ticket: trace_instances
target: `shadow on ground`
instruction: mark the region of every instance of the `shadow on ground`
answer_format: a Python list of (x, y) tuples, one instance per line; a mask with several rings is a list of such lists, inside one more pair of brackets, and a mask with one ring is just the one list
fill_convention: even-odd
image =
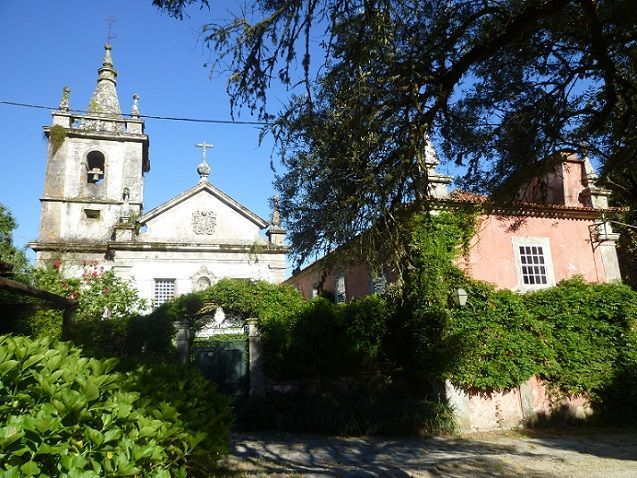
[(531, 460), (538, 457), (533, 453), (521, 451), (514, 445), (477, 442), (469, 440), (440, 438), (388, 440), (351, 438), (329, 438), (300, 435), (276, 434), (237, 435), (232, 445), (230, 468), (249, 476), (298, 476), (367, 478), (372, 477), (440, 477), (469, 476), (483, 478), (518, 476), (545, 478), (553, 475), (526, 468), (510, 458), (514, 456)]

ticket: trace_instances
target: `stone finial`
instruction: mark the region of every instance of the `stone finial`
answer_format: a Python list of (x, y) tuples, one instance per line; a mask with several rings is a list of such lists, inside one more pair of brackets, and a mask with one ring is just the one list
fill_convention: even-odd
[(448, 196), (448, 186), (452, 181), (451, 177), (437, 172), (436, 168), (440, 162), (433, 144), (428, 134), (424, 135), (425, 144), (423, 153), (424, 161), (424, 166), (421, 170), (425, 179), (422, 190), (423, 194), (428, 197), (439, 198)]
[(87, 109), (89, 113), (102, 116), (117, 117), (122, 116), (116, 89), (116, 84), (117, 72), (113, 66), (111, 54), (111, 44), (105, 44), (105, 54), (102, 67), (98, 69), (98, 76), (97, 85), (92, 96), (91, 101)]
[(133, 96), (133, 104), (131, 113), (131, 117), (136, 118), (138, 118), (140, 114), (139, 112), (138, 103), (140, 96), (136, 92)]
[(205, 159), (197, 166), (197, 171), (200, 177), (200, 182), (208, 181), (208, 178), (210, 174), (211, 170), (210, 166), (208, 164)]
[(434, 147), (428, 134), (425, 134), (425, 146), (424, 151), (425, 165), (429, 168), (434, 168), (439, 165), (439, 161), (440, 162)]
[(275, 194), (272, 198), (273, 209), (272, 214), (271, 225), (275, 227), (280, 227), (281, 223), (281, 220), (279, 208), (279, 196)]
[(109, 44), (105, 44), (104, 49), (105, 47), (105, 54), (103, 62), (103, 66), (106, 67), (113, 67), (111, 52), (113, 46)]
[(286, 232), (281, 226), (281, 217), (279, 209), (279, 196), (275, 194), (272, 198), (272, 216), (268, 230), (266, 232), (266, 236), (268, 236), (270, 243), (277, 246), (282, 246), (283, 244)]
[(69, 101), (70, 91), (71, 91), (69, 86), (65, 86), (63, 89), (63, 93), (58, 109), (61, 111), (68, 112), (69, 110)]

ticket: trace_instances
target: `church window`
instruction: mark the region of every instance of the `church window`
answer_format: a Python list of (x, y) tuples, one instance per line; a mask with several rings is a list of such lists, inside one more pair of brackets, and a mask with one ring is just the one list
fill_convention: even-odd
[(88, 219), (92, 219), (96, 220), (100, 219), (101, 213), (101, 211), (97, 209), (84, 209), (85, 217)]
[(104, 179), (105, 173), (105, 158), (103, 154), (99, 151), (90, 151), (87, 156), (87, 182), (93, 184), (101, 184)]
[(155, 307), (157, 307), (171, 299), (175, 297), (175, 279), (155, 279), (154, 290), (154, 299), (153, 303)]

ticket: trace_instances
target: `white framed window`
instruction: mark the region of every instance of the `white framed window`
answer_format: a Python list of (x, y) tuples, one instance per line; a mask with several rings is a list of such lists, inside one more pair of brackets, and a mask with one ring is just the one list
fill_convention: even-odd
[(549, 239), (544, 237), (512, 237), (518, 282), (518, 289), (523, 290), (531, 290), (545, 288), (555, 285), (555, 281), (553, 269), (551, 252)]
[(153, 303), (155, 307), (158, 307), (167, 301), (175, 297), (175, 279), (155, 279), (154, 286), (154, 298)]
[(341, 273), (336, 276), (335, 281), (335, 301), (337, 304), (347, 301), (346, 293), (346, 289), (345, 274)]

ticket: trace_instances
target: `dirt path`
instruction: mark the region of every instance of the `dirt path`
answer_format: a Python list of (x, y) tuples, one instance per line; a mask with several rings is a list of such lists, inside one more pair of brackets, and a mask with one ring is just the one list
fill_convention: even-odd
[(462, 438), (405, 439), (351, 438), (337, 438), (291, 434), (238, 434), (233, 437), (231, 457), (227, 463), (231, 476), (294, 477), (362, 477), (505, 477), (518, 476), (542, 478), (549, 477), (587, 477), (620, 478), (637, 477), (637, 432), (615, 432), (529, 437), (514, 433), (473, 435)]

